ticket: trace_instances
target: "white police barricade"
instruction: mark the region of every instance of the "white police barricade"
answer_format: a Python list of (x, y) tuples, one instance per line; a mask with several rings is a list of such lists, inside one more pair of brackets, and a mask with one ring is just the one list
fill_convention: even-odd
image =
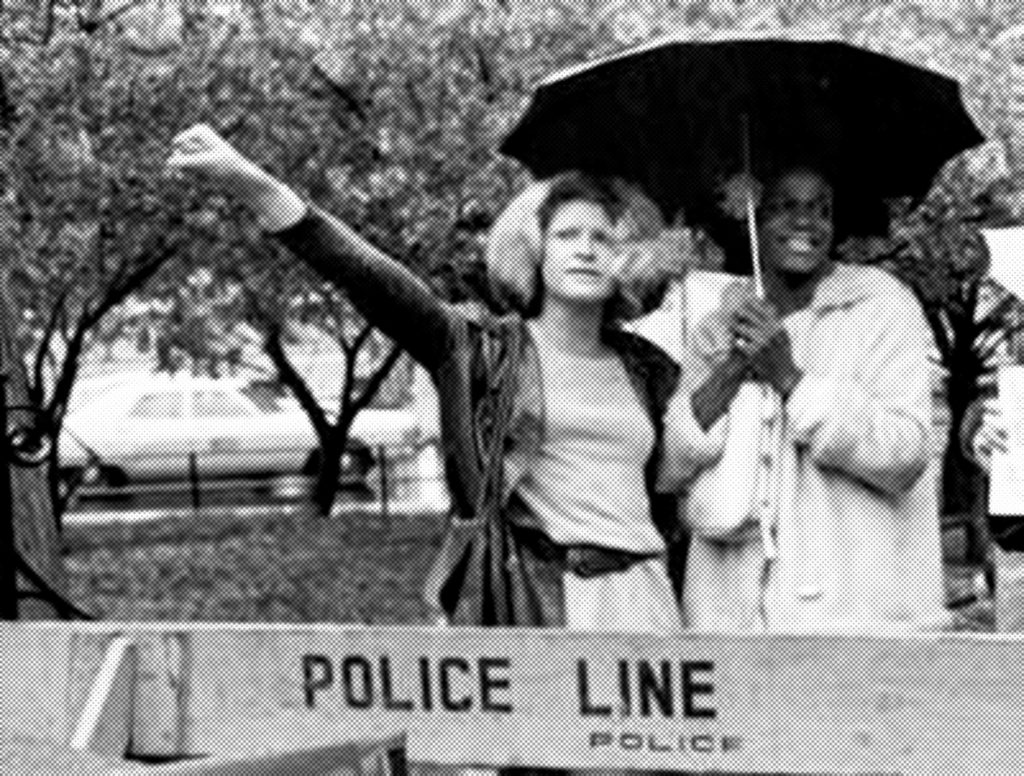
[(1024, 761), (1024, 640), (1009, 634), (947, 634), (875, 636), (690, 635), (673, 638), (572, 633), (561, 631), (318, 626), (130, 625), (84, 624), (0, 628), (0, 652), (5, 662), (0, 710), (6, 723), (104, 754), (270, 758), (286, 753), (405, 735), (410, 763), (482, 767), (520, 766), (740, 773), (843, 774), (1018, 774)]

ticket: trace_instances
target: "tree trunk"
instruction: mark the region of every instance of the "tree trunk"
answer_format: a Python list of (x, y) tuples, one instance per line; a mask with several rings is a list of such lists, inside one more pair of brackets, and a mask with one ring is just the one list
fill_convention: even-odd
[(944, 514), (962, 513), (970, 513), (979, 496), (981, 477), (975, 464), (966, 459), (959, 445), (959, 438), (955, 430), (951, 433), (944, 459), (942, 493), (942, 510)]
[(329, 518), (337, 492), (341, 469), (340, 462), (342, 451), (342, 447), (333, 440), (326, 443), (322, 443), (320, 459), (313, 490), (313, 502), (319, 516)]
[[(46, 466), (27, 468), (11, 465), (10, 469), (11, 485), (11, 505), (0, 504), (0, 519), (8, 519), (12, 521), (16, 547), (22, 556), (51, 587), (61, 593), (65, 592), (65, 576), (59, 548), (59, 539), (49, 496)], [(16, 313), (8, 293), (9, 284), (4, 282), (0, 291), (0, 366), (7, 374), (7, 401), (9, 407), (27, 404), (26, 378), (23, 365), (14, 346), (14, 324)], [(57, 610), (46, 602), (31, 599), (19, 601), (19, 619), (54, 619), (57, 615)], [(11, 412), (10, 422), (24, 422), (31, 419), (24, 412)], [(33, 587), (22, 577), (18, 582), (20, 589)]]

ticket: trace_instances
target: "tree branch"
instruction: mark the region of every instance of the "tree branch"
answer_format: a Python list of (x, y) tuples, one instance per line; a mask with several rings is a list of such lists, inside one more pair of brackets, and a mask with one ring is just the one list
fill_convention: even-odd
[[(147, 247), (137, 254), (133, 262), (125, 262), (124, 267), (134, 263), (133, 270), (122, 272), (115, 283), (106, 287), (105, 292), (94, 307), (86, 304), (72, 330), (65, 324), (63, 334), (65, 351), (51, 397), (45, 408), (54, 435), (59, 434), (78, 372), (81, 356), (84, 350), (86, 336), (111, 309), (122, 302), (129, 294), (142, 286), (175, 252), (177, 245), (160, 238), (155, 247)], [(66, 319), (66, 306), (62, 304), (55, 308), (55, 316), (59, 314)]]
[(105, 22), (109, 22), (139, 6), (144, 5), (147, 0), (131, 0), (118, 8), (105, 14), (102, 13), (102, 0), (78, 0), (77, 7), (77, 15), (79, 27), (85, 34), (90, 34), (99, 30)]
[(373, 327), (367, 324), (360, 331), (352, 342), (351, 344), (353, 361), (359, 352), (369, 339), (373, 331)]
[(370, 404), (385, 381), (389, 376), (404, 351), (398, 345), (393, 343), (388, 353), (378, 368), (365, 384), (362, 393), (352, 401), (353, 416)]
[(415, 83), (410, 77), (404, 78), (404, 87), (417, 122), (424, 122), (427, 116), (424, 102), (420, 95)]
[(63, 288), (54, 303), (49, 315), (33, 360), (32, 380), (28, 386), (29, 402), (36, 407), (42, 407), (44, 402), (44, 377), (43, 372), (47, 355), (50, 351), (57, 324), (58, 310), (65, 307), (69, 289)]
[(70, 319), (65, 305), (56, 309), (56, 313), (55, 320), (57, 324), (55, 328), (59, 329), (62, 340), (66, 343), (71, 337)]
[(491, 65), (487, 54), (479, 40), (474, 42), (473, 48), (480, 80), (484, 88), (484, 99), (486, 103), (493, 103), (496, 98), (496, 89)]
[(274, 364), (282, 383), (290, 389), (309, 418), (319, 439), (323, 445), (331, 430), (324, 411), (310, 390), (305, 380), (294, 367), (284, 350), (281, 327), (274, 322), (263, 320), (264, 330), (263, 349)]
[(362, 100), (351, 91), (338, 83), (315, 62), (312, 65), (312, 71), (322, 82), (333, 96), (335, 104), (339, 106), (346, 112), (356, 117), (360, 124), (366, 125), (369, 119), (367, 109)]
[(336, 431), (342, 430), (346, 433), (356, 413), (352, 409), (353, 404), (352, 397), (355, 387), (355, 369), (359, 349), (343, 341), (342, 345), (345, 356), (343, 375), (343, 389), (339, 398), (338, 407), (338, 413), (335, 425)]
[(94, 309), (85, 313), (82, 318), (82, 324), (86, 329), (94, 326), (113, 308), (125, 300), (129, 294), (137, 290), (151, 278), (178, 249), (175, 241), (167, 241), (162, 237), (155, 240), (155, 245), (144, 248), (131, 259), (122, 263), (119, 267), (115, 277)]
[(60, 366), (58, 376), (55, 382), (53, 392), (47, 405), (45, 411), (49, 421), (54, 442), (58, 436), (64, 421), (71, 392), (78, 374), (81, 355), (84, 349), (84, 342), (87, 329), (80, 326), (66, 344), (65, 354)]

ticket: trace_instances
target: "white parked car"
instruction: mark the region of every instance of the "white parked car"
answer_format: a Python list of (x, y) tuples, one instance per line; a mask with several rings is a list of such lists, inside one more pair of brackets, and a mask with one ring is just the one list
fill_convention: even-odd
[[(295, 404), (279, 402), (272, 394), (239, 381), (185, 376), (153, 375), (116, 384), (68, 414), (60, 440), (61, 470), (67, 475), (83, 472), (85, 482), (117, 486), (139, 480), (175, 480), (189, 478), (190, 454), (194, 454), (200, 478), (208, 478), (313, 473), (317, 464), (318, 442), (307, 416)], [(342, 464), (342, 482), (375, 485), (371, 470), (382, 445), (389, 453), (418, 446), (418, 430), (415, 414), (389, 410), (366, 410), (356, 417)]]

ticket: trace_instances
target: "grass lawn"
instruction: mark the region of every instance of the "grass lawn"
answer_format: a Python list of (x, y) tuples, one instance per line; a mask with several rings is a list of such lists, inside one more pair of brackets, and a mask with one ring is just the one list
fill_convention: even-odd
[(111, 620), (191, 620), (257, 622), (351, 622), (385, 624), (427, 623), (430, 614), (420, 595), (421, 586), (443, 536), (444, 518), (434, 515), (382, 517), (379, 513), (367, 512), (326, 519), (300, 515), (282, 515), (271, 517), (210, 516), (88, 526), (68, 526), (64, 531), (66, 564), (71, 600), (100, 618)]
[[(437, 515), (384, 516), (373, 510), (325, 519), (294, 514), (254, 517), (213, 514), (201, 517), (87, 526), (68, 526), (65, 530), (65, 560), (72, 600), (101, 618), (111, 620), (278, 622), (323, 622), (381, 624), (416, 624), (430, 622), (430, 612), (420, 596), (421, 586), (443, 536), (444, 519)], [(992, 630), (991, 598), (957, 608), (958, 629)], [(969, 598), (975, 570), (956, 561), (947, 566), (947, 583), (952, 601)], [(962, 555), (955, 533), (947, 537), (947, 558)]]

